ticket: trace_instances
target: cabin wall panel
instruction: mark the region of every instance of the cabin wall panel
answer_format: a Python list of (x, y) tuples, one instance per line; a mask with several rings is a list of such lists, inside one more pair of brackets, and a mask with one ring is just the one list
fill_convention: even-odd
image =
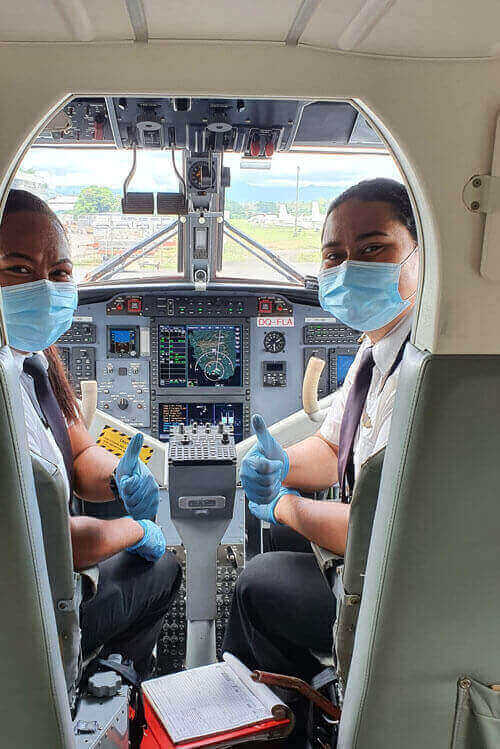
[(353, 98), (362, 102), (388, 137), (406, 173), (420, 211), (424, 231), (426, 260), (416, 335), (416, 345), (435, 353), (500, 353), (500, 338), (497, 327), (500, 286), (480, 278), (479, 265), (484, 218), (467, 212), (460, 197), (464, 183), (474, 173), (490, 170), (496, 113), (500, 106), (500, 61), (434, 62), (326, 52), (305, 47), (293, 48), (262, 44), (173, 43), (169, 44), (7, 45), (0, 47), (0, 91), (2, 95), (2, 128), (0, 132), (0, 173), (4, 192), (26, 143), (47, 112), (72, 93), (207, 95), (269, 96), (327, 98)]

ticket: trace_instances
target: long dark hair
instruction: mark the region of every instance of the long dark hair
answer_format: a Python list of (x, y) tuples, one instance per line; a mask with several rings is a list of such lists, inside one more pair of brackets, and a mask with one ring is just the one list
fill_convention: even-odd
[(68, 423), (73, 422), (82, 418), (80, 407), (75, 392), (69, 380), (56, 345), (52, 345), (43, 351), (49, 364), (48, 371), (49, 380), (58, 403)]
[[(56, 345), (52, 345), (44, 351), (49, 365), (48, 372), (49, 379), (55, 396), (63, 414), (69, 423), (81, 419), (81, 412), (77, 398), (73, 388), (69, 381)], [(58, 217), (42, 199), (25, 190), (11, 189), (7, 198), (0, 226), (0, 232), (4, 220), (8, 215), (23, 211), (27, 211), (46, 216), (59, 228), (66, 238), (66, 231)]]

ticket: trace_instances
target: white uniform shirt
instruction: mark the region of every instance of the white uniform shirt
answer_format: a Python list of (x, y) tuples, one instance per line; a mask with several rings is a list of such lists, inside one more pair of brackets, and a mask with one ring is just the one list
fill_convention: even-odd
[[(391, 420), (400, 368), (400, 363), (389, 377), (388, 374), (396, 359), (399, 351), (411, 329), (413, 314), (409, 313), (386, 336), (373, 345), (372, 351), (374, 360), (372, 378), (360, 424), (355, 436), (353, 448), (355, 475), (356, 477), (361, 466), (369, 457), (385, 447), (388, 441)], [(331, 444), (339, 446), (340, 428), (348, 395), (358, 369), (363, 352), (373, 344), (366, 335), (347, 374), (343, 385), (335, 394), (325, 419), (320, 429), (320, 434)]]
[[(69, 483), (67, 480), (67, 475), (62, 453), (57, 444), (50, 428), (46, 427), (42, 421), (21, 381), (21, 388), (26, 429), (29, 449), (49, 461), (55, 464), (59, 469), (65, 481), (69, 501)], [(23, 370), (23, 366), (26, 355), (12, 349), (11, 350), (20, 375)], [(43, 353), (39, 352), (44, 364), (48, 367), (48, 363)]]

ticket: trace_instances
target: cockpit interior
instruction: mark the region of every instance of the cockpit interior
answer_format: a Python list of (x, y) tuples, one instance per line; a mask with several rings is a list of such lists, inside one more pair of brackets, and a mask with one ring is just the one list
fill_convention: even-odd
[[(105, 3), (53, 0), (48, 8), (23, 0), (0, 10), (0, 83), (4, 113), (0, 143), (0, 397), (1, 469), (0, 590), (5, 604), (0, 626), (0, 746), (65, 749), (263, 746), (317, 749), (482, 748), (500, 747), (500, 659), (497, 648), (499, 529), (498, 483), (500, 343), (498, 329), (500, 166), (498, 5), (487, 0), (475, 8), (445, 0), (356, 2), (350, 10), (331, 0), (284, 0), (250, 5), (230, 0), (208, 4), (128, 0)], [(51, 253), (49, 234), (64, 244), (77, 298), (57, 337), (46, 338), (34, 306), (28, 327), (47, 343), (38, 347), (14, 324), (31, 300), (24, 287), (56, 293), (57, 276), (33, 270), (32, 258)], [(88, 518), (88, 539), (108, 522), (130, 540), (115, 547), (130, 558), (144, 604), (127, 602), (128, 588), (108, 581), (107, 599), (96, 597), (113, 565), (76, 564), (74, 518)], [(96, 622), (132, 605), (153, 655), (145, 671), (124, 654), (135, 636), (115, 625), (116, 652), (88, 634)], [(173, 579), (165, 612), (149, 620), (156, 596), (146, 575), (161, 556)], [(242, 679), (239, 704), (209, 680), (216, 665)], [(316, 533), (311, 502), (333, 512), (343, 540), (328, 542), (328, 522)], [(98, 474), (107, 494), (102, 501), (84, 490), (86, 472)], [(57, 461), (33, 446), (36, 429), (56, 445)], [(314, 576), (273, 560), (306, 557)], [(32, 363), (41, 354), (50, 393), (44, 395)], [(288, 526), (302, 537), (289, 547), (278, 545)], [(354, 234), (367, 239), (364, 255), (351, 252)], [(383, 232), (365, 223), (389, 210)], [(316, 585), (333, 608), (311, 604)], [(58, 428), (52, 424), (47, 398), (59, 404)], [(296, 586), (298, 599), (281, 606), (280, 595)], [(71, 397), (82, 429), (72, 432)], [(377, 316), (377, 304), (395, 309), (392, 317)], [(58, 389), (52, 366), (73, 393)], [(335, 470), (329, 475), (324, 462), (333, 450)], [(405, 297), (401, 284), (408, 277), (415, 287)], [(54, 224), (42, 238), (42, 221)], [(251, 698), (263, 713), (250, 713)]]
[[(37, 137), (12, 186), (28, 181), (30, 166), (42, 155), (46, 164), (62, 152), (70, 179), (69, 159), (84, 164), (89, 148), (122, 150), (130, 165), (113, 211), (87, 212), (77, 206), (93, 188), (84, 186), (74, 201), (75, 213), (60, 211), (72, 244), (72, 258), (80, 278), (79, 302), (71, 327), (58, 339), (58, 350), (78, 396), (82, 394), (82, 382), (96, 381), (95, 409), (89, 428), (97, 443), (119, 457), (136, 429), (145, 435), (148, 465), (163, 488), (157, 517), (169, 546), (185, 564), (183, 543), (170, 515), (168, 496), (168, 450), (171, 432), (195, 424), (202, 431), (209, 425), (229, 431), (242, 457), (251, 441), (251, 414), (265, 414), (269, 427), (302, 410), (302, 385), (311, 356), (325, 363), (315, 392), (324, 410), (329, 396), (341, 386), (358, 350), (360, 333), (325, 314), (317, 305), (318, 244), (323, 220), (319, 201), (300, 201), (308, 191), (307, 160), (310, 174), (322, 164), (356, 160), (362, 174), (364, 159), (372, 159), (366, 170), (398, 171), (378, 134), (354, 106), (348, 102), (174, 98), (139, 98), (122, 96), (71, 100)], [(243, 489), (237, 488), (233, 514), (217, 552), (216, 641), (219, 658), (235, 580), (247, 560), (266, 549), (266, 528), (246, 510)], [(169, 611), (158, 647), (158, 674), (183, 668), (187, 657), (186, 591)], [(245, 204), (230, 198), (232, 176), (250, 192), (253, 183), (267, 177), (270, 185), (252, 189), (264, 198), (274, 182), (288, 179), (293, 169), (291, 194), (300, 199), (286, 203), (257, 201), (246, 209), (247, 220), (231, 216), (245, 211)], [(161, 156), (160, 165), (178, 188), (174, 191), (133, 189), (144, 156)], [(126, 513), (120, 502), (83, 503), (84, 513), (108, 519)], [(287, 241), (311, 243), (311, 235), (318, 243), (313, 249), (285, 253), (275, 249)], [(296, 439), (298, 429), (313, 432), (319, 423), (304, 416), (285, 439)], [(330, 190), (310, 185), (317, 195)], [(270, 236), (270, 246), (254, 237)]]

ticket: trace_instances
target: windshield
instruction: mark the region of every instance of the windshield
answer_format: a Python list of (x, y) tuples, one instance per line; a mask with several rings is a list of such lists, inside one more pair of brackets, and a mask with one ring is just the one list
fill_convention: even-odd
[[(362, 180), (377, 177), (389, 177), (400, 180), (400, 174), (392, 157), (387, 154), (374, 153), (370, 154), (304, 153), (289, 152), (274, 155), (270, 168), (265, 170), (245, 169), (246, 162), (235, 155), (226, 157), (224, 163), (231, 167), (231, 185), (226, 194), (226, 220), (242, 233), (275, 253), (304, 276), (317, 274), (320, 260), (321, 232), (327, 208), (331, 201), (348, 187)], [(242, 238), (233, 232), (231, 238), (225, 236), (221, 275), (226, 277), (286, 280), (272, 268), (261, 263), (236, 241)]]
[[(291, 152), (275, 154), (268, 169), (247, 169), (245, 160), (236, 154), (225, 154), (224, 163), (231, 171), (231, 185), (226, 192), (222, 265), (217, 277), (264, 281), (300, 283), (302, 277), (318, 274), (321, 229), (328, 203), (349, 186), (361, 180), (376, 177), (401, 178), (392, 156), (379, 153), (352, 154)], [(31, 148), (26, 156), (12, 186), (31, 191), (46, 200), (65, 226), (70, 240), (77, 282), (86, 282), (103, 262), (118, 257), (140, 244), (130, 259), (120, 263), (109, 273), (94, 282), (184, 276), (178, 270), (176, 229), (160, 234), (176, 220), (173, 216), (123, 215), (121, 211), (122, 186), (132, 164), (129, 150)], [(173, 169), (170, 152), (144, 151), (137, 156), (137, 171), (129, 188), (135, 191), (178, 191), (179, 183)], [(182, 171), (182, 156), (179, 151), (176, 156), (177, 169)], [(269, 252), (265, 255), (258, 249), (262, 246)]]

